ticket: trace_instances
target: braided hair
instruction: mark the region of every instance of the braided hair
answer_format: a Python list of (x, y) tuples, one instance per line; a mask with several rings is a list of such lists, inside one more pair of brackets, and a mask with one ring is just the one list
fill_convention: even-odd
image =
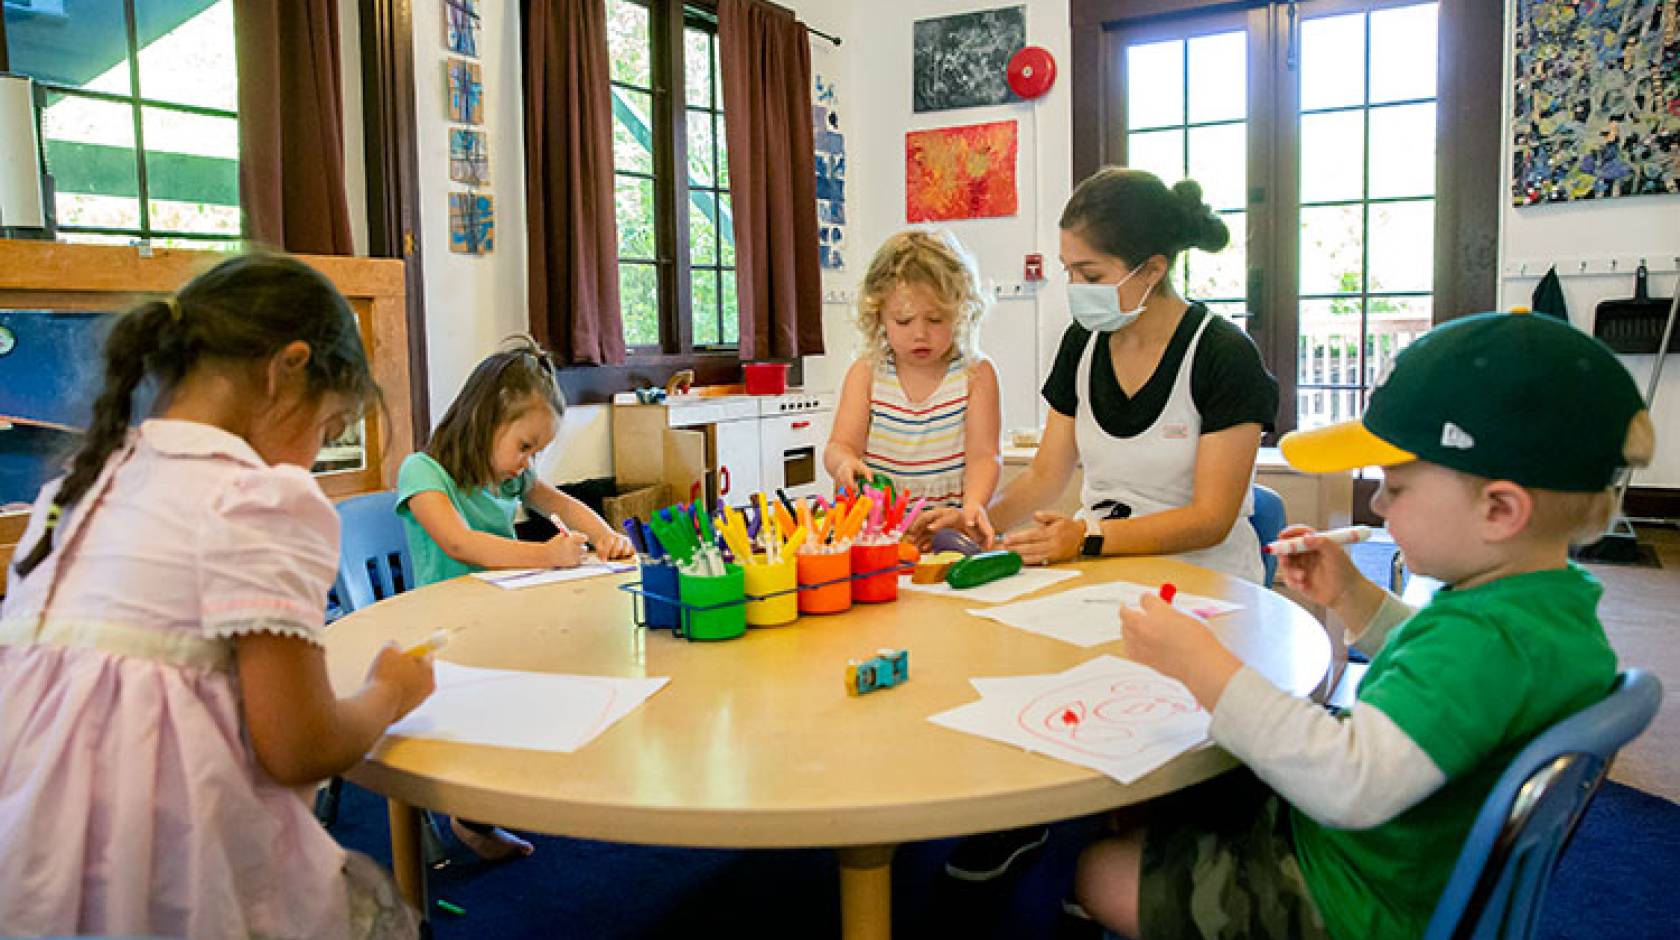
[(191, 281), (173, 297), (145, 302), (120, 315), (111, 328), (103, 349), (104, 383), (94, 403), (90, 425), (68, 464), (68, 472), (48, 509), (43, 533), (31, 550), (13, 563), (17, 574), (25, 577), (52, 553), (58, 520), (85, 496), (114, 452), (123, 444), (133, 418), (135, 392), (150, 377), (163, 399), (192, 370), (207, 359), (255, 361), (266, 359), (294, 341), (305, 341), (312, 351), (304, 372), (309, 394), (339, 393), (361, 403), (378, 396), (354, 314), (346, 300), (325, 277), (297, 259), (271, 254), (251, 254), (227, 259)]

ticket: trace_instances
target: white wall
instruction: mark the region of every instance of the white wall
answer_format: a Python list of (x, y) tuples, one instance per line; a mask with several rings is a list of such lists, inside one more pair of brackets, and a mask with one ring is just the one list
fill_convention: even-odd
[[(969, 0), (856, 0), (843, 6), (821, 0), (790, 4), (807, 24), (841, 36), (845, 43), (837, 50), (824, 41), (813, 41), (813, 67), (836, 74), (847, 152), (847, 269), (825, 273), (825, 290), (856, 289), (876, 245), (905, 225), (905, 136), (908, 131), (1008, 120), (1017, 121), (1019, 153), (1017, 162), (1018, 212), (1014, 217), (942, 223), (979, 259), (982, 275), (989, 282), (1020, 282), (1025, 254), (1036, 251), (1045, 255), (1047, 271), (1057, 271), (1057, 216), (1071, 188), (1071, 111), (1068, 79), (1069, 19), (1064, 0), (1026, 0), (1027, 42), (1050, 49), (1062, 72), (1050, 93), (1032, 102), (917, 114), (912, 109), (912, 22), (982, 8)], [(1003, 427), (1036, 426), (1042, 417), (1038, 388), (1068, 320), (1062, 283), (1054, 274), (1030, 298), (997, 301), (982, 331), (982, 346), (998, 367), (1003, 397)], [(806, 359), (806, 385), (814, 390), (835, 390), (857, 345), (849, 305), (826, 304), (823, 312), (828, 355)]]
[[(1628, 262), (1642, 257), (1673, 270), (1680, 258), (1680, 195), (1628, 197), (1516, 208), (1507, 200), (1502, 211), (1500, 247), (1503, 276), (1498, 297), (1501, 308), (1529, 304), (1534, 289), (1549, 264), (1557, 263), (1572, 324), (1591, 332), (1598, 301), (1632, 297), (1634, 279)], [(1634, 474), (1635, 486), (1680, 487), (1680, 357), (1670, 357), (1651, 407), (1659, 444), (1651, 467)], [(1657, 357), (1652, 354), (1621, 357), (1644, 392)], [(1673, 273), (1650, 276), (1651, 295), (1671, 298), (1680, 285)], [(1613, 258), (1620, 259), (1618, 274), (1577, 274), (1580, 259), (1601, 263)], [(1506, 193), (1510, 185), (1510, 140), (1507, 132), (1502, 157)], [(1509, 82), (1504, 91), (1504, 125), (1509, 127), (1513, 107)], [(1510, 75), (1511, 42), (1506, 41), (1505, 74)], [(1507, 3), (1507, 23), (1513, 22), (1513, 7)], [(1518, 273), (1526, 261), (1529, 276)]]

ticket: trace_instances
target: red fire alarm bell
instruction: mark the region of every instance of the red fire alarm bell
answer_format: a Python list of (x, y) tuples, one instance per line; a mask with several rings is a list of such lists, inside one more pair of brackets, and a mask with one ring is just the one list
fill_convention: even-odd
[(1025, 99), (1032, 99), (1042, 96), (1052, 87), (1056, 73), (1055, 60), (1045, 47), (1028, 45), (1018, 50), (1011, 58), (1007, 67), (1007, 83), (1016, 94)]
[(1031, 282), (1044, 280), (1043, 265), (1043, 257), (1041, 253), (1030, 253), (1025, 256), (1024, 272), (1023, 276), (1025, 280)]

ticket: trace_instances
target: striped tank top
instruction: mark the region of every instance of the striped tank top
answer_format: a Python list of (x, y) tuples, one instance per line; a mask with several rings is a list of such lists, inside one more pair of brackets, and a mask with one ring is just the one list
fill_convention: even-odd
[(905, 394), (892, 358), (886, 355), (875, 366), (870, 399), (870, 424), (863, 461), (874, 471), (886, 474), (900, 492), (908, 492), (914, 497), (927, 497), (930, 504), (962, 504), (965, 466), (966, 419), (969, 381), (967, 363), (954, 358), (936, 390), (922, 402), (911, 402)]

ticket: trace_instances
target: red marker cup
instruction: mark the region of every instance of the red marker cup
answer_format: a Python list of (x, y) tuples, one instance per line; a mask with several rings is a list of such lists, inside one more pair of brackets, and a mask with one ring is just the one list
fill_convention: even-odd
[(1159, 596), (1162, 600), (1170, 605), (1177, 592), (1176, 586), (1169, 582), (1162, 584), (1158, 592)]

